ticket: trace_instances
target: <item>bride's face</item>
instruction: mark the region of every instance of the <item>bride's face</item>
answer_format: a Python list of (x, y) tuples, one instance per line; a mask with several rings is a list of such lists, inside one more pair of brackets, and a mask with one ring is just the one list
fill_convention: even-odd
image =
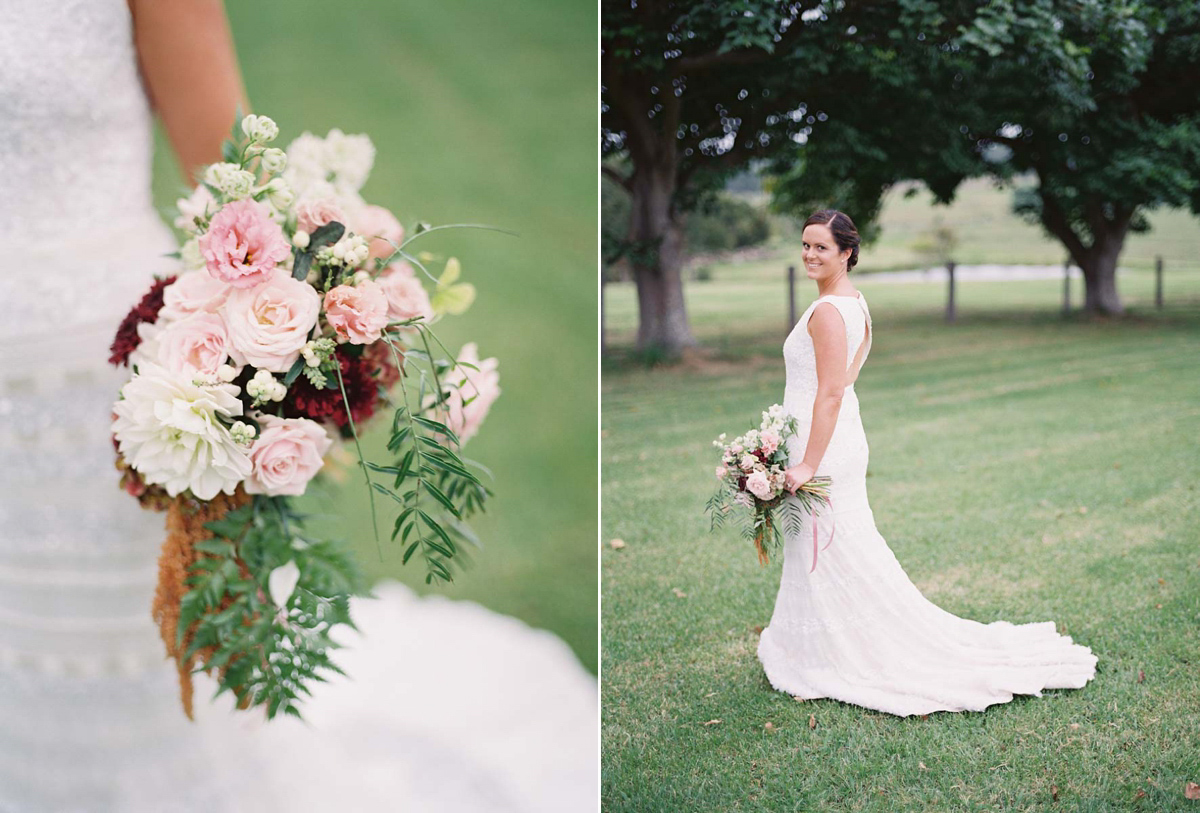
[(826, 225), (812, 224), (805, 228), (802, 236), (803, 260), (808, 278), (821, 282), (846, 271), (846, 265), (851, 253), (850, 248), (840, 253), (831, 231)]

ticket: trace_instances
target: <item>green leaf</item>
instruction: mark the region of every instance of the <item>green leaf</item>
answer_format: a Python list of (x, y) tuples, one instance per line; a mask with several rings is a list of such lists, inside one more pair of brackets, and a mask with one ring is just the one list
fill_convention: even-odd
[(314, 254), (321, 247), (335, 243), (345, 234), (346, 228), (342, 223), (335, 221), (329, 221), (313, 231), (310, 236), (310, 241), (307, 251)]
[(447, 496), (431, 482), (426, 481), (424, 485), (427, 491), (440, 503), (456, 518), (461, 519), (460, 511)]
[(407, 564), (409, 560), (419, 545), (421, 540), (418, 539), (409, 545), (404, 554), (402, 560), (402, 564)]
[(307, 277), (311, 268), (314, 256), (310, 251), (302, 251), (298, 248), (293, 250), (293, 278), (297, 280), (304, 281)]
[(283, 380), (284, 385), (290, 387), (299, 376), (306, 365), (306, 361), (303, 356), (299, 356), (288, 370)]

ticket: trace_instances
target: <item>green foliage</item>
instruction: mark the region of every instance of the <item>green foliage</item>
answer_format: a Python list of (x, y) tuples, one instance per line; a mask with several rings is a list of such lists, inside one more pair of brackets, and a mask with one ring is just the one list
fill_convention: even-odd
[[(364, 592), (364, 582), (352, 558), (337, 543), (309, 538), (303, 534), (303, 518), (293, 511), (287, 498), (259, 496), (252, 502), (205, 526), (214, 536), (194, 546), (203, 556), (191, 567), (190, 588), (181, 601), (178, 627), (180, 644), (189, 632), (192, 636), (185, 657), (199, 656), (198, 671), (216, 670), (220, 694), (229, 691), (237, 697), (240, 707), (265, 706), (268, 719), (282, 713), (300, 717), (299, 706), (312, 681), (322, 681), (326, 672), (342, 673), (329, 656), (338, 647), (329, 634), (339, 624), (353, 627), (349, 612), (350, 596)], [(299, 570), (299, 582), (282, 607), (274, 604), (268, 587), (271, 572), (292, 562)]]
[(696, 251), (713, 251), (730, 250), (760, 245), (770, 239), (771, 231), (769, 218), (765, 212), (745, 201), (725, 195), (720, 195), (709, 198), (687, 216), (686, 231), (689, 249)]
[[(374, 492), (385, 496), (398, 507), (390, 538), (404, 547), (402, 563), (406, 564), (418, 552), (426, 565), (426, 583), (453, 581), (452, 564), (463, 557), (462, 542), (478, 547), (480, 541), (465, 520), (483, 510), (485, 501), (492, 493), (471, 469), (483, 467), (460, 456), (461, 442), (455, 433), (439, 418), (453, 387), (461, 391), (461, 385), (444, 381), (443, 374), (459, 366), (476, 370), (473, 364), (434, 358), (429, 351), (429, 338), (438, 341), (428, 326), (418, 322), (412, 325), (421, 336), (425, 350), (403, 347), (395, 330), (383, 335), (401, 372), (401, 400), (394, 413), (386, 450), (396, 458), (389, 466), (368, 462), (362, 454), (353, 420), (351, 426), (365, 479), (372, 496), (372, 520), (376, 522)], [(371, 479), (371, 471), (391, 478), (391, 485)], [(418, 377), (416, 392), (410, 391), (409, 377)], [(340, 370), (335, 368), (339, 385), (343, 387)], [(465, 381), (469, 383), (470, 371), (465, 372)], [(472, 399), (463, 395), (464, 406)]]

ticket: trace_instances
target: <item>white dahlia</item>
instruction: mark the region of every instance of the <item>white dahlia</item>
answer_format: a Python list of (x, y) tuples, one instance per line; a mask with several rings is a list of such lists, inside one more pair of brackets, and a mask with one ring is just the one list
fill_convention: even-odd
[(231, 494), (252, 469), (250, 458), (223, 423), (243, 413), (235, 385), (224, 383), (197, 385), (186, 376), (173, 375), (158, 365), (147, 362), (121, 390), (122, 398), (115, 404), (113, 429), (121, 456), (150, 483), (163, 486), (172, 497), (189, 488), (197, 498), (209, 500), (219, 492)]

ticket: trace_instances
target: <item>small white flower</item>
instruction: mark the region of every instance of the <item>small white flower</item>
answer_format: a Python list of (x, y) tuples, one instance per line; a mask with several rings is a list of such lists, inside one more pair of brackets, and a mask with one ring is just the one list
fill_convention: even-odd
[(268, 143), (278, 137), (279, 131), (277, 124), (270, 117), (253, 115), (246, 116), (242, 121), (241, 128), (244, 134), (257, 144)]
[(223, 383), (229, 383), (238, 377), (241, 371), (239, 367), (229, 364), (221, 366), (217, 371), (217, 376)]
[(236, 443), (243, 446), (247, 446), (251, 445), (257, 433), (253, 425), (240, 421), (235, 421), (230, 428), (230, 433)]
[(186, 269), (192, 271), (197, 271), (206, 267), (205, 261), (199, 247), (197, 238), (192, 238), (184, 243), (180, 249), (180, 253), (181, 261)]
[(214, 163), (205, 170), (204, 181), (233, 200), (243, 199), (250, 195), (255, 185), (255, 177), (251, 172), (241, 169), (239, 165), (231, 163)]
[(289, 560), (287, 563), (272, 570), (268, 577), (268, 584), (269, 592), (272, 602), (276, 607), (285, 608), (299, 581), (300, 571), (294, 560)]
[(287, 162), (287, 156), (285, 152), (278, 148), (269, 148), (264, 150), (260, 158), (262, 168), (266, 173), (275, 174), (281, 172), (285, 169)]
[(292, 238), (293, 245), (302, 250), (308, 247), (310, 243), (311, 237), (308, 232), (301, 230), (297, 230)]

